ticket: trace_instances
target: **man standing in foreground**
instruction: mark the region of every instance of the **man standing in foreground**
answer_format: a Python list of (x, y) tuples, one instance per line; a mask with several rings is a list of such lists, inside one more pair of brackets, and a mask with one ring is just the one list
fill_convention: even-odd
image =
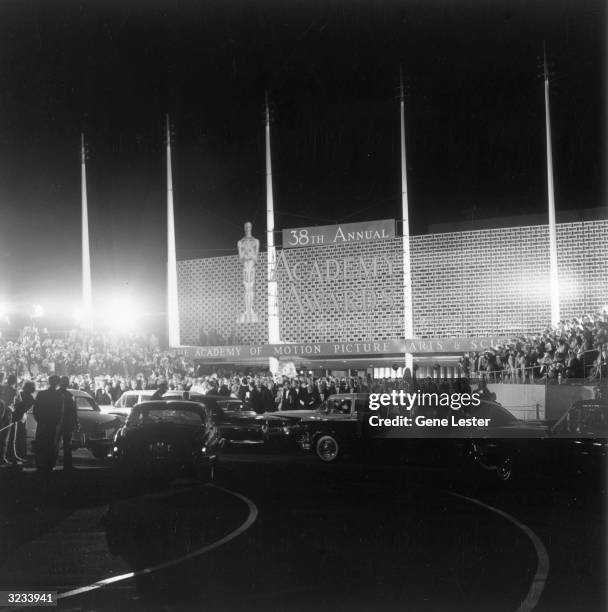
[(78, 429), (78, 423), (77, 406), (74, 397), (69, 390), (69, 379), (66, 375), (60, 378), (59, 392), (62, 402), (62, 417), (60, 427), (60, 432), (63, 444), (63, 470), (69, 470), (73, 469), (72, 458), (72, 433)]
[(37, 470), (42, 473), (50, 473), (55, 465), (57, 456), (57, 448), (60, 432), (60, 425), (62, 418), (62, 395), (57, 389), (60, 380), (57, 375), (51, 375), (48, 380), (48, 388), (38, 393), (34, 403), (33, 412), (37, 425), (35, 440), (35, 453)]

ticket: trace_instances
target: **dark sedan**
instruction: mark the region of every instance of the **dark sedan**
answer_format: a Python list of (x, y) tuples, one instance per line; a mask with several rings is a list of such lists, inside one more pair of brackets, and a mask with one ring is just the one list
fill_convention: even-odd
[(113, 458), (119, 473), (129, 477), (150, 476), (168, 482), (181, 474), (194, 476), (203, 481), (213, 480), (214, 470), (223, 441), (209, 410), (200, 403), (189, 401), (156, 400), (136, 405), (132, 410), (125, 424), (117, 433), (113, 449)]
[[(483, 419), (487, 426), (397, 426), (375, 427), (373, 420), (379, 416), (384, 418), (399, 417), (399, 408), (387, 407), (375, 412), (369, 407), (369, 395), (360, 393), (332, 395), (322, 409), (300, 420), (297, 436), (302, 450), (315, 452), (319, 459), (325, 462), (333, 462), (347, 453), (364, 453), (370, 459), (412, 459), (417, 456), (427, 456), (435, 461), (453, 463), (464, 456), (473, 457), (476, 437), (493, 438), (542, 438), (547, 432), (546, 424), (538, 422), (525, 422), (518, 419), (506, 409), (495, 402), (483, 401), (477, 406), (468, 408), (466, 412), (452, 411), (447, 416), (458, 420), (465, 417)], [(411, 418), (425, 418), (420, 412), (404, 413)], [(503, 472), (493, 466), (499, 475)]]
[(231, 446), (262, 446), (265, 442), (264, 425), (266, 420), (250, 408), (239, 399), (221, 395), (201, 395), (192, 393), (189, 398), (201, 403), (208, 408), (226, 443)]
[(201, 403), (209, 409), (228, 447), (249, 447), (256, 446), (266, 448), (282, 447), (289, 439), (292, 424), (292, 420), (282, 412), (268, 412), (264, 414), (259, 414), (240, 399), (224, 395), (203, 395), (196, 393), (189, 393), (190, 399)]
[(488, 470), (494, 471), (501, 480), (510, 480), (514, 474), (546, 477), (551, 476), (604, 477), (608, 453), (608, 402), (595, 400), (582, 400), (574, 403), (556, 423), (543, 431), (538, 428), (530, 430), (532, 434), (529, 439), (511, 438), (474, 439), (472, 443), (472, 455), (477, 464)]
[(369, 406), (369, 395), (362, 393), (332, 394), (319, 410), (304, 415), (297, 424), (296, 436), (301, 449), (305, 451), (314, 451), (318, 458), (327, 463), (333, 462), (342, 457), (345, 453), (360, 450), (370, 442), (370, 438), (373, 431), (367, 425), (367, 419), (371, 413)]

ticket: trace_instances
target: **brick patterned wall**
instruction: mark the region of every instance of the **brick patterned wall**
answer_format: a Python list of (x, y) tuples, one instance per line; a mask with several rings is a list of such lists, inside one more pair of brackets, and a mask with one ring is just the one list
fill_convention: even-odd
[[(411, 238), (411, 255), (413, 264), (414, 312), (414, 331), (418, 336), (480, 335), (495, 335), (537, 332), (546, 328), (550, 316), (548, 245), (549, 241), (548, 226), (540, 225), (417, 236)], [(596, 311), (608, 304), (608, 220), (561, 224), (557, 225), (558, 261), (560, 280), (561, 315), (565, 317), (580, 316), (583, 312)]]
[[(313, 261), (317, 261), (322, 275), (326, 275), (328, 263), (330, 277), (339, 277), (328, 283), (320, 280), (315, 274), (310, 281), (291, 283), (283, 265), (278, 267), (281, 338), (284, 342), (355, 341), (403, 337), (403, 304), (401, 238), (364, 243), (290, 249), (282, 251), (291, 271), (299, 264), (305, 272), (310, 269)], [(293, 286), (302, 294), (317, 300), (317, 304), (303, 304), (303, 310), (293, 295)], [(376, 273), (371, 272), (376, 264)], [(373, 309), (368, 307), (373, 304), (377, 305)]]
[[(548, 227), (542, 225), (415, 236), (411, 238), (414, 332), (417, 337), (435, 337), (535, 333), (545, 328), (550, 317), (548, 282)], [(339, 279), (328, 283), (317, 278), (290, 281), (282, 265), (278, 269), (281, 336), (284, 342), (351, 341), (402, 337), (401, 238), (355, 245), (335, 245), (287, 250), (283, 252), (290, 270), (307, 271), (316, 258), (322, 274), (328, 261), (350, 259), (345, 281), (343, 268)], [(253, 325), (236, 324), (236, 318), (243, 308), (243, 292), (240, 265), (236, 256), (180, 261), (178, 265), (181, 335), (184, 344), (198, 344), (199, 330), (215, 328), (225, 338), (236, 333), (241, 343), (265, 343), (267, 336), (266, 266), (263, 252), (258, 261), (256, 283), (256, 310), (261, 322)], [(559, 224), (557, 231), (562, 316), (570, 318), (608, 305), (608, 220)], [(360, 257), (368, 273), (376, 257), (377, 275), (354, 273)], [(365, 309), (363, 303), (375, 298), (378, 304), (374, 310)], [(330, 264), (331, 272), (336, 272), (335, 264)], [(383, 257), (393, 263), (390, 269)]]
[(182, 344), (199, 344), (199, 335), (202, 328), (207, 333), (213, 329), (226, 339), (234, 338), (234, 344), (262, 344), (267, 342), (267, 325), (266, 254), (260, 252), (256, 268), (255, 299), (254, 311), (258, 316), (260, 322), (253, 324), (237, 323), (238, 315), (244, 311), (244, 291), (242, 275), (242, 266), (236, 255), (203, 259), (183, 260), (178, 262), (178, 295), (180, 318), (180, 333)]

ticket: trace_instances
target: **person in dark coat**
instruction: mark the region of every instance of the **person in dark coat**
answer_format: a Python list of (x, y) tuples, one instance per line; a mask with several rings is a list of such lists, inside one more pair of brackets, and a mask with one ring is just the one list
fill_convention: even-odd
[(229, 397), (230, 395), (230, 390), (227, 384), (225, 379), (222, 379), (217, 390), (217, 394), (223, 396)]
[(112, 400), (110, 395), (103, 387), (98, 387), (95, 393), (95, 400), (99, 406), (112, 405)]
[(61, 393), (58, 391), (59, 377), (55, 375), (51, 375), (48, 380), (48, 389), (38, 392), (34, 404), (33, 412), (37, 425), (35, 440), (35, 447), (36, 465), (39, 472), (51, 472), (56, 462), (58, 441), (60, 433), (59, 428), (62, 417), (62, 406), (63, 402)]
[(74, 397), (69, 390), (69, 380), (67, 376), (63, 376), (60, 380), (59, 390), (62, 401), (62, 417), (60, 425), (60, 430), (63, 446), (63, 470), (69, 470), (73, 469), (72, 460), (72, 435), (78, 428), (78, 419), (77, 406)]
[(162, 399), (162, 396), (166, 393), (168, 389), (168, 385), (166, 381), (162, 381), (158, 386), (158, 387), (155, 392), (151, 397), (150, 400), (155, 400)]
[(309, 410), (316, 410), (321, 404), (321, 398), (319, 393), (312, 383), (309, 383), (300, 396), (300, 404), (303, 400), (302, 408)]
[(260, 390), (261, 396), (261, 400), (262, 412), (272, 412), (276, 410), (274, 396), (271, 390), (263, 383)]
[(296, 408), (303, 410), (310, 410), (314, 399), (312, 385), (305, 385), (301, 383), (298, 390), (298, 400)]
[(25, 420), (26, 422), (26, 413), (33, 407), (35, 399), (33, 395), (36, 389), (35, 383), (31, 381), (27, 381), (23, 385), (20, 396), (20, 400), (16, 403), (13, 418), (16, 423), (15, 442), (15, 453), (18, 461), (25, 461), (27, 456), (26, 429)]
[(289, 381), (284, 381), (283, 388), (280, 393), (280, 400), (278, 406), (278, 410), (284, 411), (297, 409), (298, 393), (294, 383), (290, 386)]
[(244, 402), (247, 400), (248, 392), (249, 394), (249, 389), (248, 382), (246, 378), (243, 378), (239, 387), (238, 393), (238, 397)]
[(249, 395), (249, 405), (252, 410), (259, 414), (264, 412), (263, 400), (261, 392), (257, 385), (251, 382), (249, 386), (250, 390)]
[(217, 384), (215, 380), (210, 380), (209, 383), (209, 387), (205, 395), (209, 395), (213, 396), (218, 395), (218, 389)]

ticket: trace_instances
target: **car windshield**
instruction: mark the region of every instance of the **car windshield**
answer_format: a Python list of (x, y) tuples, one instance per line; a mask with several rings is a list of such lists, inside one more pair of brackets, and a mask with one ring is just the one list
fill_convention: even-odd
[(183, 393), (179, 391), (170, 391), (162, 395), (163, 400), (164, 399), (182, 399), (183, 395)]
[(237, 400), (233, 401), (225, 400), (227, 401), (217, 401), (217, 404), (223, 411), (233, 413), (249, 412), (251, 409), (245, 406), (242, 402)]
[(332, 399), (328, 400), (325, 411), (328, 414), (336, 415), (343, 414), (351, 414), (352, 400), (347, 398), (345, 399)]
[(131, 416), (129, 420), (129, 424), (133, 425), (159, 423), (170, 423), (184, 425), (193, 425), (198, 426), (203, 424), (203, 416), (199, 411), (188, 409), (160, 408), (158, 409), (141, 410)]
[(78, 410), (87, 410), (91, 411), (95, 410), (94, 404), (92, 399), (85, 396), (76, 396), (75, 399)]
[(126, 407), (131, 408), (136, 405), (139, 401), (139, 396), (137, 395), (129, 395), (124, 398), (124, 402), (122, 404), (123, 407)]

